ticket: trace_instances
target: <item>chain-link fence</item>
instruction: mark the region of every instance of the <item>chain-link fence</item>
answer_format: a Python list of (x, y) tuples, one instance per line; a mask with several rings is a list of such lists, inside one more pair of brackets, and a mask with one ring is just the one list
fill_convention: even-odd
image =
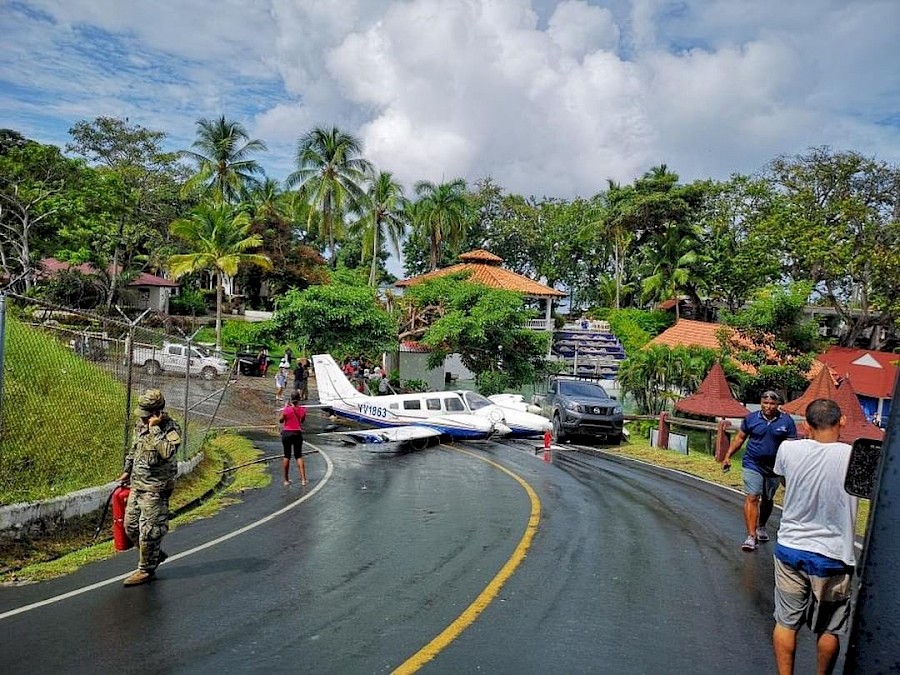
[(263, 427), (273, 425), (273, 394), (261, 379), (241, 376), (234, 357), (213, 353), (192, 341), (193, 326), (180, 326), (170, 318), (148, 312), (132, 317), (114, 307), (113, 315), (61, 307), (13, 294), (0, 295), (0, 505), (34, 501), (110, 482), (121, 470), (123, 457), (130, 444), (135, 422), (133, 411), (139, 396), (147, 388), (160, 388), (167, 401), (167, 412), (180, 423), (184, 437), (179, 459), (188, 459), (197, 454), (212, 427)]

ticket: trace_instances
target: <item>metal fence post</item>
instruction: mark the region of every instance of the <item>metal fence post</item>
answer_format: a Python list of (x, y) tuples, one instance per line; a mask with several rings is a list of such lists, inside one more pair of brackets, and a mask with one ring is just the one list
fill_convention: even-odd
[(183, 408), (183, 417), (182, 440), (180, 448), (182, 459), (186, 459), (188, 450), (189, 404), (190, 372), (192, 357), (192, 341), (193, 335), (187, 336), (186, 351), (186, 366)]
[(131, 408), (133, 376), (133, 366), (134, 332), (136, 327), (150, 311), (150, 309), (145, 310), (142, 314), (133, 321), (129, 320), (127, 316), (117, 304), (116, 309), (125, 318), (128, 323), (128, 331), (126, 339), (126, 354), (125, 358), (126, 378), (126, 393), (123, 438), (123, 458), (127, 455), (130, 445)]
[(5, 328), (6, 324), (6, 294), (0, 291), (0, 416), (2, 416), (4, 392), (5, 358), (5, 354), (6, 332)]
[(130, 433), (131, 409), (133, 373), (134, 325), (129, 326), (125, 342), (125, 355), (126, 381), (124, 425), (123, 446), (123, 457), (127, 455), (130, 443)]

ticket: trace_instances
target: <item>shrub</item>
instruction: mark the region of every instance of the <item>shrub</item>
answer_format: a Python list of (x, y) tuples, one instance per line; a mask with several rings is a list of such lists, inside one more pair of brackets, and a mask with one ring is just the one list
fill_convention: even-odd
[(508, 375), (500, 371), (486, 371), (476, 375), (476, 382), (479, 393), (485, 396), (501, 393), (506, 390), (510, 382)]
[(178, 295), (170, 297), (169, 302), (169, 313), (175, 315), (195, 316), (208, 314), (208, 305), (205, 297), (200, 291), (189, 289), (185, 289)]

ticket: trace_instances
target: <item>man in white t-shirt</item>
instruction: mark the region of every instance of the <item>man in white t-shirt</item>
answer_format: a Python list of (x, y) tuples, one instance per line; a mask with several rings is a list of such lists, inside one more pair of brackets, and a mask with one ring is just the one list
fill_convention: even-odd
[(785, 478), (785, 496), (775, 552), (775, 601), (773, 641), (777, 669), (780, 674), (793, 673), (797, 631), (804, 622), (817, 635), (818, 673), (832, 673), (840, 648), (838, 634), (845, 633), (849, 625), (851, 584), (855, 563), (855, 530), (857, 499), (845, 492), (844, 485), (851, 447), (837, 441), (845, 420), (838, 405), (830, 399), (817, 399), (808, 406), (806, 416), (808, 439), (786, 441), (781, 444), (774, 466), (774, 473)]

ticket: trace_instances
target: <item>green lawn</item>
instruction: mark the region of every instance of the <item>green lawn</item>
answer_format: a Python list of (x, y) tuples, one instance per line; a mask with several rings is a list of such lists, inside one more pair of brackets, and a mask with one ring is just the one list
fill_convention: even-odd
[(23, 324), (13, 316), (8, 316), (2, 416), (0, 428), (0, 504), (33, 501), (63, 494), (109, 481), (121, 470), (123, 454), (125, 387), (96, 365), (77, 356), (65, 345), (49, 334)]

